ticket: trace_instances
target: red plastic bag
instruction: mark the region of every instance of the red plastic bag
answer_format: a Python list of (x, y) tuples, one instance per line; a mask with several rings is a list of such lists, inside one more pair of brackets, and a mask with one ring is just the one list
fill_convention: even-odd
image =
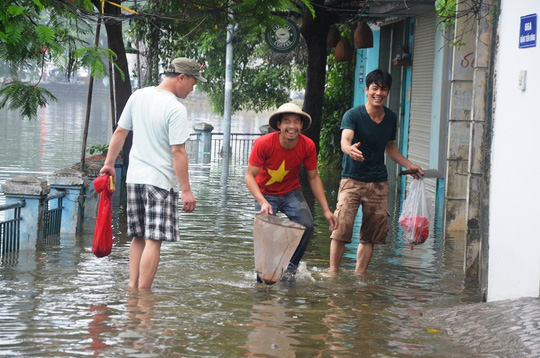
[(426, 193), (424, 185), (424, 178), (415, 179), (410, 183), (408, 196), (403, 203), (402, 212), (399, 219), (399, 223), (403, 230), (403, 238), (411, 245), (423, 244), (429, 236), (430, 222), (432, 218), (431, 211), (431, 197)]
[(101, 193), (98, 210), (92, 248), (93, 254), (98, 257), (103, 257), (108, 256), (111, 252), (113, 243), (112, 238), (112, 195), (114, 191), (114, 184), (111, 177), (108, 175), (101, 175), (93, 181), (95, 192)]

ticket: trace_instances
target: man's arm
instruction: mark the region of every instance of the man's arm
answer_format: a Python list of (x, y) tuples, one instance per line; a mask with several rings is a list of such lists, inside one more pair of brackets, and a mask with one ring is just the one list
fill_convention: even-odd
[[(389, 141), (386, 146), (385, 152), (388, 157), (398, 164), (406, 168), (406, 170), (411, 170), (418, 171), (422, 176), (424, 173), (421, 168), (421, 167), (411, 162), (403, 156), (394, 142), (395, 141)], [(419, 177), (415, 174), (411, 175), (415, 178)]]
[(245, 182), (249, 190), (255, 199), (259, 204), (261, 208), (260, 213), (263, 213), (271, 215), (273, 214), (272, 206), (270, 205), (261, 192), (259, 187), (255, 179), (258, 174), (260, 170), (260, 167), (257, 167), (249, 163), (245, 175)]
[(330, 225), (330, 231), (337, 229), (338, 225), (338, 220), (336, 216), (330, 211), (325, 194), (323, 186), (322, 181), (318, 173), (317, 169), (312, 170), (306, 170), (308, 175), (308, 181), (310, 185), (312, 191), (315, 197), (319, 203), (323, 211), (324, 216)]
[(196, 203), (196, 199), (191, 191), (189, 178), (188, 173), (188, 158), (187, 153), (185, 149), (185, 144), (178, 145), (172, 145), (171, 148), (173, 156), (173, 166), (179, 183), (181, 188), (182, 210), (186, 212), (191, 212), (195, 209)]
[(118, 126), (112, 136), (110, 142), (106, 158), (104, 165), (100, 171), (100, 175), (110, 174), (114, 179), (115, 184), (116, 182), (116, 176), (115, 163), (118, 156), (130, 131), (122, 127)]

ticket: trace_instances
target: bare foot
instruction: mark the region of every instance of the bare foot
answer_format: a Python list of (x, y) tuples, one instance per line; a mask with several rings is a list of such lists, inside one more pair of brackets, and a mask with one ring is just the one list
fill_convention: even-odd
[(337, 268), (329, 267), (324, 275), (326, 277), (336, 277), (338, 275), (339, 269)]

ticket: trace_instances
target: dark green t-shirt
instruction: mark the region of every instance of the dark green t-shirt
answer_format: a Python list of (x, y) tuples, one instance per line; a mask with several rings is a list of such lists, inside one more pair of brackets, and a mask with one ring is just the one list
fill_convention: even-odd
[(397, 120), (395, 113), (384, 106), (385, 115), (382, 121), (378, 124), (371, 119), (366, 110), (365, 105), (361, 105), (352, 108), (345, 113), (342, 120), (341, 129), (350, 129), (354, 131), (354, 136), (352, 144), (359, 142), (361, 143), (359, 149), (363, 154), (365, 159), (364, 162), (360, 162), (352, 160), (349, 155), (344, 155), (342, 165), (342, 177), (349, 178), (365, 182), (378, 182), (387, 181), (388, 176), (386, 167), (384, 161), (384, 155), (386, 146), (389, 141), (394, 141), (396, 136)]

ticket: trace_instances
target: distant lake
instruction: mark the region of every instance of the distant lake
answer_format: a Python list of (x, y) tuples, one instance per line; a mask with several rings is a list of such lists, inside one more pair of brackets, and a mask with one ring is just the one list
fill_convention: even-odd
[[(58, 98), (58, 102), (52, 102), (44, 108), (38, 110), (38, 120), (30, 120), (21, 117), (20, 113), (4, 109), (0, 110), (0, 184), (10, 177), (23, 174), (44, 175), (63, 168), (70, 167), (75, 163), (80, 161), (87, 102), (88, 86), (81, 84), (45, 84), (44, 87), (49, 89)], [(108, 89), (99, 82), (95, 82), (87, 144), (87, 149), (95, 145), (108, 144), (112, 133), (111, 112)], [(191, 128), (195, 123), (204, 122), (214, 125), (214, 132), (223, 132), (223, 118), (212, 111), (204, 93), (194, 92), (181, 102), (186, 105)], [(240, 112), (233, 115), (231, 121), (231, 133), (260, 133), (259, 127), (267, 122), (269, 113)]]

